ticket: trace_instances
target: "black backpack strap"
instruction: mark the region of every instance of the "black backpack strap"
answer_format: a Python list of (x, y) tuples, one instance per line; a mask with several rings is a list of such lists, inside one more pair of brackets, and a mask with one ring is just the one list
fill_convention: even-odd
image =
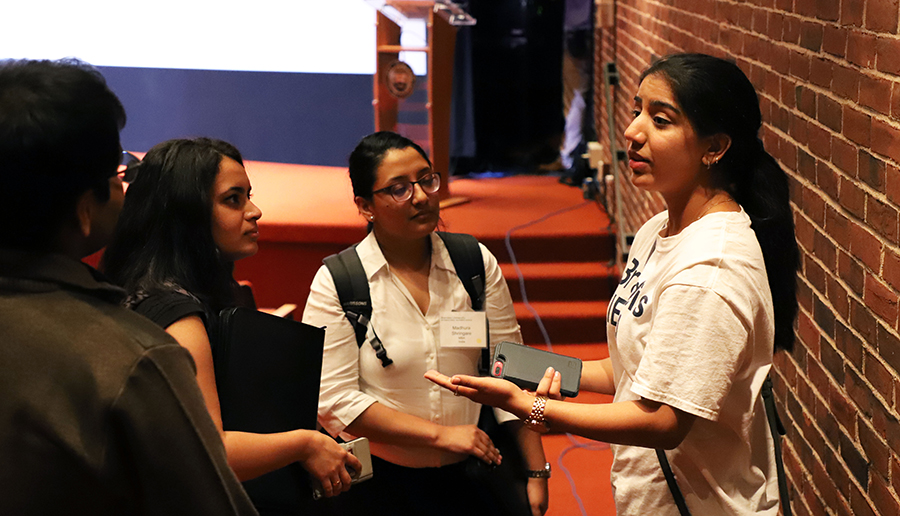
[[(781, 436), (785, 435), (786, 431), (778, 414), (774, 399), (773, 388), (771, 377), (767, 376), (761, 390), (761, 395), (763, 399), (768, 423), (774, 444), (775, 459), (780, 498), (783, 516), (792, 516), (792, 513), (782, 455)], [(656, 450), (657, 455), (668, 485), (681, 515), (686, 516), (690, 514), (685, 503), (684, 498), (678, 486), (666, 456), (662, 450)]]
[(775, 402), (771, 377), (768, 375), (761, 389), (761, 393), (765, 406), (767, 418), (774, 444), (775, 458), (780, 497), (783, 516), (792, 516), (786, 476), (783, 462), (781, 436), (785, 435), (786, 431), (778, 414)]
[(475, 237), (465, 234), (437, 232), (447, 248), (453, 265), (471, 300), (473, 310), (478, 311), (484, 310), (485, 298), (485, 271), (483, 259), (478, 241)]
[[(455, 270), (470, 298), (473, 310), (478, 311), (484, 311), (486, 302), (485, 271), (484, 262), (480, 247), (477, 239), (471, 235), (445, 232), (437, 232), (446, 246)], [(488, 375), (491, 360), (489, 339), (487, 339), (485, 346), (482, 350), (478, 370), (481, 375)]]
[[(367, 277), (354, 245), (337, 254), (326, 257), (323, 261), (331, 274), (338, 294), (339, 300), (346, 316), (354, 330), (358, 346), (362, 346), (365, 341), (372, 312), (372, 307)], [(370, 342), (384, 368), (394, 363), (387, 355), (386, 350), (376, 335)]]
[(689, 511), (682, 493), (678, 486), (664, 450), (657, 449), (656, 452), (660, 465), (673, 498), (681, 516), (690, 516), (690, 511)]

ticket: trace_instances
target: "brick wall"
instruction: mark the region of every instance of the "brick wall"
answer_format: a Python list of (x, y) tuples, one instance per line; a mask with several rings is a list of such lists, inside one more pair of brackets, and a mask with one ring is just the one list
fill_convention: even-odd
[[(764, 122), (762, 141), (790, 175), (797, 238), (802, 252), (796, 350), (791, 354), (778, 353), (774, 377), (780, 407), (788, 427), (784, 453), (796, 514), (900, 515), (900, 334), (898, 330), (898, 294), (900, 282), (900, 43), (898, 36), (898, 0), (615, 0), (615, 28), (598, 29), (597, 125), (603, 142), (608, 136), (600, 64), (615, 60), (622, 79), (613, 100), (619, 149), (624, 147), (623, 131), (629, 120), (638, 75), (655, 57), (678, 51), (697, 51), (735, 59), (759, 90)], [(624, 186), (620, 230), (630, 233), (663, 206), (660, 199), (636, 191)]]

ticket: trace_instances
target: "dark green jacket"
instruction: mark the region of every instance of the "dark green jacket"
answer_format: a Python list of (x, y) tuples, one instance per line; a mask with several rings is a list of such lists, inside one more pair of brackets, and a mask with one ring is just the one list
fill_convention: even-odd
[(227, 464), (223, 444), (207, 412), (195, 378), (195, 368), (188, 352), (152, 322), (120, 306), (124, 291), (104, 282), (97, 271), (64, 256), (0, 250), (0, 514), (19, 515), (131, 515), (212, 515), (255, 514), (255, 510)]

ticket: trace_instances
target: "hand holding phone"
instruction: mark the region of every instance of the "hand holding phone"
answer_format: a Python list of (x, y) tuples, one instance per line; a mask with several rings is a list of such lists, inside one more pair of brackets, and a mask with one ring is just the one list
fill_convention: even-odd
[(491, 376), (508, 380), (520, 387), (532, 391), (536, 390), (548, 367), (552, 367), (560, 373), (562, 382), (560, 392), (563, 396), (574, 397), (578, 395), (583, 362), (577, 358), (541, 350), (520, 344), (504, 341), (499, 344), (495, 351), (490, 371)]
[[(348, 442), (340, 443), (341, 446), (353, 455), (360, 461), (362, 466), (360, 471), (356, 471), (354, 468), (348, 467), (346, 468), (352, 479), (351, 485), (370, 479), (373, 475), (372, 463), (371, 459), (370, 448), (368, 438), (361, 437)], [(314, 482), (313, 493), (313, 498), (317, 500), (323, 497), (324, 493), (321, 486)]]

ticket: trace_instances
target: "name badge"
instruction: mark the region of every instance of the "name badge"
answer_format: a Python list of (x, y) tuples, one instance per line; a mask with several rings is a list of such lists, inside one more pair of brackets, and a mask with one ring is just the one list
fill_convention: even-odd
[(441, 315), (440, 341), (442, 347), (453, 348), (480, 348), (485, 347), (487, 340), (487, 331), (486, 312), (446, 312)]

